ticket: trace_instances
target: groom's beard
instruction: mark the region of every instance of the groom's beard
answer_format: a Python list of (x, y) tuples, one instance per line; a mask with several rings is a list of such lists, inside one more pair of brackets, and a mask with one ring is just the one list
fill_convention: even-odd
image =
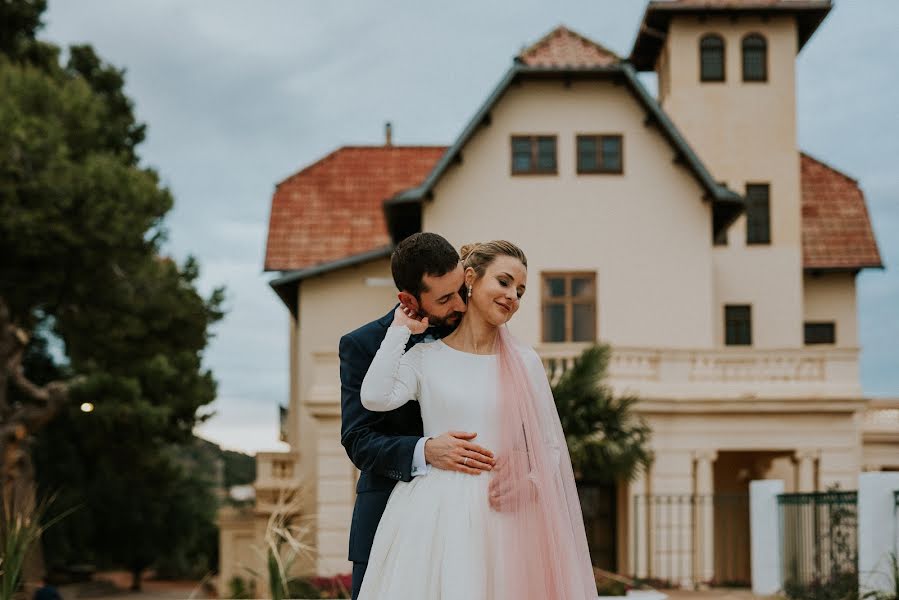
[(456, 329), (464, 314), (465, 313), (456, 311), (442, 318), (429, 314), (423, 315), (428, 318), (429, 326), (434, 327)]

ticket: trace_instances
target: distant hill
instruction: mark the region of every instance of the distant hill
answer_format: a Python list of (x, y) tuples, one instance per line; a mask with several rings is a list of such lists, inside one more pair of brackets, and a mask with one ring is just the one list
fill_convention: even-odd
[(181, 455), (191, 470), (197, 473), (210, 476), (215, 480), (217, 487), (226, 490), (236, 485), (252, 484), (256, 477), (256, 466), (255, 457), (237, 451), (225, 450), (216, 444), (194, 435), (194, 444), (183, 448)]

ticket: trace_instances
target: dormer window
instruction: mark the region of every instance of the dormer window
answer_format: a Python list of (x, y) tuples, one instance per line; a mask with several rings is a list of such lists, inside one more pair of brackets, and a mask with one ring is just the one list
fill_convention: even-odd
[(707, 34), (700, 39), (700, 60), (701, 82), (721, 82), (725, 81), (725, 45), (724, 40), (719, 34)]
[(767, 81), (767, 43), (765, 38), (758, 34), (750, 34), (743, 38), (742, 45), (743, 81), (752, 82), (763, 82)]

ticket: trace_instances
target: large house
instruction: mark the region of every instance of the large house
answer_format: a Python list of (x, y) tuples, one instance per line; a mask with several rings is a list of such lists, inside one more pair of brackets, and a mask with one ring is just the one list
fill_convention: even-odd
[[(258, 538), (277, 491), (301, 489), (317, 555), (302, 567), (318, 574), (348, 573), (347, 546), (357, 473), (341, 446), (337, 341), (345, 331), (387, 312), (396, 299), (388, 265), (392, 244), (416, 231), (437, 231), (456, 244), (502, 238), (516, 242), (529, 254), (529, 290), (511, 327), (518, 336), (536, 346), (554, 380), (589, 343), (611, 344), (610, 383), (617, 392), (639, 395), (639, 410), (653, 429), (654, 466), (636, 480), (584, 491), (583, 500), (595, 563), (620, 572), (690, 585), (749, 579), (747, 487), (751, 479), (783, 478), (788, 492), (854, 488), (862, 470), (899, 469), (898, 403), (865, 400), (860, 386), (856, 278), (861, 269), (883, 268), (859, 182), (797, 148), (796, 57), (832, 8), (829, 0), (673, 0), (649, 2), (628, 59), (562, 26), (520, 53), (450, 147), (395, 146), (388, 136), (383, 146), (342, 147), (278, 184), (272, 200), (265, 269), (279, 273), (270, 283), (290, 313), (290, 395), (285, 434), (292, 452), (260, 454), (255, 516), (223, 516), (222, 576), (235, 573), (248, 541)], [(637, 76), (641, 71), (656, 71), (659, 95), (652, 97)]]

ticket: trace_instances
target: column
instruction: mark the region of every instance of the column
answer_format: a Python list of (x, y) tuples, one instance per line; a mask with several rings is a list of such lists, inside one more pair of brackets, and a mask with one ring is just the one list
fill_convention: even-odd
[(784, 493), (784, 482), (779, 480), (760, 480), (750, 482), (750, 523), (752, 591), (755, 596), (770, 596), (775, 594), (782, 588), (782, 550), (779, 532), (779, 517), (777, 495)]
[(714, 579), (714, 475), (713, 468), (714, 462), (717, 458), (717, 451), (706, 449), (694, 452), (695, 469), (694, 492), (695, 496), (694, 513), (693, 557), (694, 586), (702, 586)]
[(815, 474), (815, 462), (818, 457), (818, 450), (814, 449), (800, 449), (795, 451), (794, 458), (796, 465), (796, 491), (806, 493), (816, 491)]
[(891, 553), (895, 552), (896, 536), (899, 526), (894, 496), (894, 492), (899, 490), (899, 472), (872, 472), (860, 474), (859, 480), (857, 512), (858, 518), (858, 549), (859, 597), (875, 592), (888, 593), (893, 592)]
[(648, 496), (650, 492), (649, 475), (644, 469), (630, 485), (631, 494), (629, 511), (629, 573), (640, 578), (648, 578), (651, 574), (649, 564), (650, 550), (648, 546), (650, 538), (648, 515)]

